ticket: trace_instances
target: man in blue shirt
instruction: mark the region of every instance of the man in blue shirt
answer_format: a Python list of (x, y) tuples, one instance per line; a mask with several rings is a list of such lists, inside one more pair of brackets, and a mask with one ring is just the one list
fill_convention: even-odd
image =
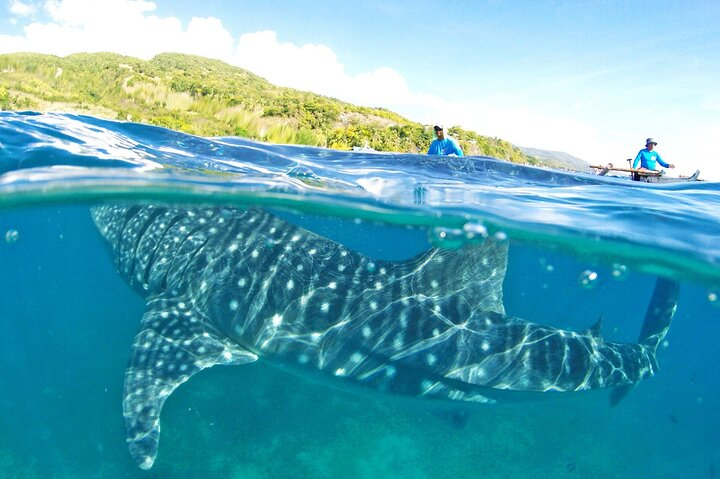
[(646, 139), (646, 148), (639, 151), (633, 163), (632, 168), (635, 169), (639, 167), (656, 172), (657, 163), (666, 168), (675, 168), (674, 164), (667, 164), (653, 148), (658, 144), (651, 138)]
[(427, 153), (428, 155), (463, 156), (463, 152), (454, 138), (444, 136), (443, 125), (435, 125), (434, 130), (436, 138), (431, 144)]

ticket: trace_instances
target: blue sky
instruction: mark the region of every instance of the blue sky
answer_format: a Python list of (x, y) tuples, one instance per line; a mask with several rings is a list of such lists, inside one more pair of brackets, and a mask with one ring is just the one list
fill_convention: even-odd
[(654, 136), (663, 159), (677, 165), (672, 174), (689, 174), (699, 167), (704, 178), (720, 178), (720, 1), (514, 1), (492, 0), (431, 2), (398, 0), (390, 1), (246, 1), (42, 0), (2, 0), (0, 19), (0, 52), (35, 51), (64, 55), (79, 51), (113, 51), (149, 59), (161, 51), (180, 51), (218, 58), (248, 69), (277, 84), (309, 90), (365, 105), (386, 107), (419, 122), (455, 124), (520, 145), (568, 152), (592, 163), (622, 163), (644, 146), (644, 138)]

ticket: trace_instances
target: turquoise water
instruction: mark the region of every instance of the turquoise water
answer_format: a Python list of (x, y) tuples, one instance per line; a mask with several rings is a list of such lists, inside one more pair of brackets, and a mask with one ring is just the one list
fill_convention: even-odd
[[(517, 166), (484, 158), (439, 158), (411, 155), (340, 152), (306, 147), (266, 145), (233, 138), (203, 139), (144, 125), (111, 122), (83, 116), (1, 112), (0, 123), (0, 284), (4, 293), (0, 298), (0, 477), (479, 477), (679, 477), (715, 477), (720, 466), (720, 387), (715, 366), (720, 360), (720, 241), (720, 183), (654, 185)], [(327, 382), (292, 375), (260, 361), (246, 366), (211, 368), (195, 375), (170, 396), (161, 415), (162, 431), (158, 458), (150, 472), (138, 469), (126, 448), (122, 414), (123, 379), (132, 342), (146, 305), (116, 273), (112, 258), (89, 214), (90, 206), (107, 200), (191, 205), (260, 206), (375, 259), (404, 260), (432, 246), (454, 248), (487, 235), (508, 236), (510, 249), (503, 297), (507, 314), (582, 332), (602, 316), (604, 338), (615, 341), (636, 341), (656, 274), (681, 280), (681, 293), (675, 320), (658, 354), (660, 373), (638, 385), (618, 407), (609, 408), (607, 391), (555, 393), (473, 407), (464, 427), (433, 415), (432, 407), (387, 394), (338, 390)]]

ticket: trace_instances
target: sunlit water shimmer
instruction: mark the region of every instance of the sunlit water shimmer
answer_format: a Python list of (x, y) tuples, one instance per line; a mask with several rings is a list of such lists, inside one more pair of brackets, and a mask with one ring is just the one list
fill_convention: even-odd
[[(659, 185), (518, 166), (486, 158), (444, 158), (263, 144), (236, 138), (199, 138), (156, 127), (72, 115), (0, 112), (0, 470), (0, 478), (174, 477), (187, 478), (364, 477), (423, 478), (441, 477), (544, 478), (573, 477), (634, 478), (699, 478), (720, 476), (720, 379), (716, 366), (720, 361), (720, 183), (700, 182)], [(163, 205), (183, 209), (210, 207), (226, 210), (260, 208), (378, 262), (403, 262), (433, 248), (453, 250), (490, 241), (506, 241), (510, 247), (503, 291), (505, 314), (581, 333), (602, 318), (602, 337), (613, 342), (636, 342), (657, 275), (681, 282), (676, 317), (658, 352), (659, 373), (639, 383), (617, 407), (608, 407), (608, 390), (527, 394), (509, 392), (495, 404), (470, 405), (464, 425), (442, 413), (446, 401), (410, 400), (386, 392), (348, 389), (318, 375), (295, 375), (262, 359), (242, 366), (210, 368), (194, 376), (169, 396), (161, 415), (162, 432), (157, 460), (150, 471), (140, 471), (127, 449), (123, 419), (123, 383), (131, 347), (146, 305), (118, 274), (114, 258), (90, 216), (91, 207), (101, 204)], [(449, 277), (429, 278), (440, 285)]]

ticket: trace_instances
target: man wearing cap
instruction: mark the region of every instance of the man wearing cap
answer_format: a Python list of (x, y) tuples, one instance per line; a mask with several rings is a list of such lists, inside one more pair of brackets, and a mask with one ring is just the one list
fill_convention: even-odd
[(443, 125), (434, 125), (434, 134), (436, 138), (431, 144), (427, 153), (429, 155), (459, 156), (463, 156), (463, 153), (456, 140), (450, 137), (445, 137), (443, 129)]
[(635, 159), (632, 166), (634, 170), (639, 167), (647, 170), (656, 171), (656, 167), (657, 163), (666, 168), (675, 168), (674, 164), (667, 164), (654, 149), (654, 148), (657, 143), (653, 138), (648, 138), (646, 141), (646, 146), (644, 149), (640, 150)]

